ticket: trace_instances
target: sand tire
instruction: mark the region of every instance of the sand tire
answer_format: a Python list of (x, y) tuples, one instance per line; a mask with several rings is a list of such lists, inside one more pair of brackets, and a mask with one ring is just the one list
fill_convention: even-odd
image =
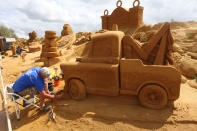
[(154, 85), (146, 85), (146, 86), (142, 88), (138, 96), (139, 100), (141, 104), (142, 105), (149, 108), (154, 109), (161, 109), (165, 107), (166, 105), (167, 107), (168, 101), (168, 97), (167, 93), (164, 88), (160, 87), (162, 86)]
[(70, 79), (69, 86), (69, 91), (68, 91), (71, 98), (75, 100), (81, 100), (85, 98), (86, 98), (86, 90), (85, 86), (83, 82), (77, 79), (72, 79), (71, 81)]

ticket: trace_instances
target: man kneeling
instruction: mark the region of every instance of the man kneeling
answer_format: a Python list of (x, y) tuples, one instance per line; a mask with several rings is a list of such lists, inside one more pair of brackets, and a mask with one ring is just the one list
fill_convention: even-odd
[(13, 88), (14, 92), (22, 96), (30, 95), (32, 97), (39, 92), (40, 96), (40, 110), (44, 110), (45, 111), (50, 110), (51, 107), (49, 106), (45, 106), (44, 100), (45, 98), (54, 99), (59, 99), (63, 96), (61, 95), (51, 95), (48, 89), (48, 79), (51, 79), (51, 74), (50, 69), (49, 69), (46, 67), (34, 67), (36, 68), (32, 68), (27, 71), (20, 76), (19, 79), (17, 79), (13, 86)]

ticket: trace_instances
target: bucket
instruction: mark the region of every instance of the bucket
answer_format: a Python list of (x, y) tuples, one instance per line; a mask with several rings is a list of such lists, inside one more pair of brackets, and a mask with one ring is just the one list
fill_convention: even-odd
[(60, 80), (55, 80), (54, 83), (55, 88), (56, 87), (60, 85)]

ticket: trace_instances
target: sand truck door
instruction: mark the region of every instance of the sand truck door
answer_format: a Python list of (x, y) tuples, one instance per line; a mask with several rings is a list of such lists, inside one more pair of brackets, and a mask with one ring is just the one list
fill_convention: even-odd
[(137, 95), (137, 92), (138, 88), (140, 85), (144, 80), (143, 78), (146, 77), (146, 73), (144, 71), (143, 65), (141, 61), (137, 59), (123, 59), (125, 58), (121, 59), (120, 64), (120, 78), (121, 84), (120, 93), (123, 94)]

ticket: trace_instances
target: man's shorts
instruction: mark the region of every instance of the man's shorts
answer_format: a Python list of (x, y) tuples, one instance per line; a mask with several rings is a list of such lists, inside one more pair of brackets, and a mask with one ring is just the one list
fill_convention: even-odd
[(22, 96), (30, 95), (32, 97), (37, 94), (37, 90), (33, 87), (29, 87), (20, 92), (18, 92), (16, 93)]

